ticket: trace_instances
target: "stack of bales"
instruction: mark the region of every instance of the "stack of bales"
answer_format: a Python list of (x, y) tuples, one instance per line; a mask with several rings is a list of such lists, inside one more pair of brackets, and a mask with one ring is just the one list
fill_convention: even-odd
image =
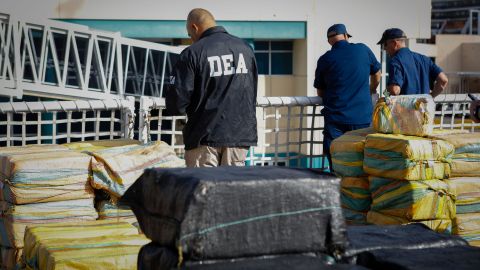
[(90, 156), (80, 153), (71, 151), (61, 146), (50, 145), (44, 146), (10, 147), (0, 149), (0, 181), (1, 185), (0, 205), (2, 212), (0, 222), (0, 241), (2, 252), (2, 266), (10, 270), (17, 263), (23, 248), (23, 240), (25, 228), (30, 225), (63, 222), (76, 222), (86, 220), (94, 220), (98, 217), (93, 204), (93, 190), (88, 183)]
[(90, 170), (90, 183), (96, 189), (95, 204), (99, 216), (98, 219), (106, 219), (120, 221), (125, 221), (135, 225), (139, 224), (138, 223), (134, 214), (128, 207), (117, 207), (118, 198), (123, 195), (126, 189), (136, 181), (146, 168), (161, 167), (185, 167), (185, 162), (176, 156), (172, 148), (167, 144), (163, 142), (155, 142), (143, 145), (138, 140), (121, 139), (116, 140), (109, 140), (89, 142), (78, 142), (64, 145), (71, 149), (89, 154), (92, 158)]
[(46, 269), (44, 270), (65, 269), (136, 269), (138, 252), (142, 246), (149, 242), (143, 235), (139, 235), (137, 229), (129, 223), (123, 222), (105, 221), (103, 220), (78, 223), (74, 224), (70, 223), (61, 223), (38, 226), (28, 227), (25, 233), (25, 246), (22, 260), (27, 269)]
[(458, 135), (453, 134), (449, 135), (438, 135), (436, 137), (450, 143), (455, 147), (455, 151), (453, 155), (451, 166), (451, 178), (447, 181), (451, 187), (456, 190), (457, 197), (456, 204), (456, 216), (453, 223), (453, 233), (461, 236), (467, 240), (471, 245), (480, 246), (480, 133), (470, 133)]
[(363, 169), (364, 152), (366, 136), (375, 132), (372, 127), (348, 132), (334, 141), (331, 146), (332, 160), (335, 172), (342, 177), (341, 182), (341, 203), (343, 211), (347, 224), (354, 224), (359, 225), (366, 224), (366, 219), (367, 213), (370, 209), (371, 199), (369, 188), (368, 176)]
[[(283, 264), (290, 259), (289, 254), (311, 253), (312, 257), (301, 257), (294, 261), (303, 265), (290, 265), (290, 269), (320, 269), (326, 260), (342, 254), (346, 246), (345, 225), (339, 205), (339, 189), (340, 179), (330, 175), (324, 175), (315, 171), (277, 167), (215, 167), (217, 168), (154, 169), (146, 170), (141, 179), (132, 185), (121, 199), (120, 203), (129, 205), (135, 212), (142, 230), (152, 243), (145, 245), (139, 253), (138, 269), (170, 269), (179, 266), (195, 265), (207, 261), (212, 264), (212, 269), (254, 269), (244, 267), (254, 264), (255, 269), (287, 269)], [(239, 266), (231, 261), (242, 261)]]
[(373, 134), (367, 136), (365, 148), (364, 170), (369, 174), (370, 189), (372, 196), (372, 205), (367, 217), (368, 222), (376, 224), (401, 224), (413, 222), (422, 222), (432, 229), (440, 232), (451, 231), (452, 221), (455, 217), (455, 190), (452, 190), (445, 180), (450, 176), (450, 161), (455, 148), (450, 144), (441, 140), (426, 137), (433, 133), (433, 123), (435, 112), (435, 105), (430, 95), (413, 95), (411, 96), (399, 96), (381, 99), (375, 106), (373, 125), (375, 130), (384, 134)]
[[(375, 108), (373, 123), (373, 128), (377, 133), (361, 130), (347, 133), (332, 143), (332, 154), (333, 166), (336, 173), (344, 177), (342, 189), (342, 205), (347, 218), (352, 224), (352, 210), (366, 210), (366, 222), (381, 225), (420, 222), (425, 224), (434, 230), (442, 232), (452, 230), (452, 221), (455, 217), (455, 190), (451, 188), (445, 180), (450, 176), (450, 165), (454, 151), (454, 146), (446, 141), (428, 136), (434, 133), (433, 128), (433, 122), (435, 110), (433, 99), (428, 95), (399, 96), (380, 99)], [(359, 203), (351, 198), (363, 198), (362, 207), (358, 207)], [(366, 180), (347, 178), (360, 175), (364, 176)], [(357, 138), (351, 135), (356, 133)], [(369, 192), (364, 192), (367, 187)]]

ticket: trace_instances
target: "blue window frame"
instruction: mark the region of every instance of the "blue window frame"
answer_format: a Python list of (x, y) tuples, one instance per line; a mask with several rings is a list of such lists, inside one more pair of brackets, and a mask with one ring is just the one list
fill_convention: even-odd
[(257, 62), (258, 69), (258, 73), (265, 75), (289, 75), (293, 74), (293, 41), (254, 41), (254, 49)]

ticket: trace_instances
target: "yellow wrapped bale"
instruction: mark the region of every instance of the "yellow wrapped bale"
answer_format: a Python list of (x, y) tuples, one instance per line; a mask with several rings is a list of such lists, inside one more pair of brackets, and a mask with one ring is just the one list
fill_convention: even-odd
[(121, 146), (132, 145), (140, 145), (141, 143), (140, 141), (131, 139), (116, 139), (112, 140), (105, 140), (91, 141), (75, 142), (63, 144), (61, 145), (66, 147), (69, 149), (76, 151), (96, 151), (108, 148)]
[(131, 235), (127, 236), (107, 236), (92, 238), (66, 239), (53, 239), (40, 241), (39, 252), (39, 269), (50, 270), (63, 269), (61, 270), (74, 269), (108, 269), (115, 270), (126, 269), (124, 270), (136, 269), (137, 265), (137, 259), (140, 248), (151, 241), (142, 235)]
[(369, 211), (367, 214), (367, 222), (372, 224), (379, 225), (396, 225), (416, 223), (421, 223), (433, 230), (440, 233), (452, 233), (452, 220), (448, 219), (424, 220), (419, 220), (413, 222), (407, 219), (399, 217), (391, 216), (383, 214), (373, 211)]
[(369, 182), (367, 177), (361, 177), (357, 178), (351, 177), (345, 177), (341, 179), (341, 202), (342, 208), (347, 208), (355, 211), (362, 212), (367, 212), (370, 208), (371, 200), (371, 196), (369, 188)]
[(161, 141), (145, 145), (133, 145), (114, 147), (98, 151), (94, 151), (90, 153), (95, 158), (92, 161), (92, 174), (91, 185), (97, 189), (102, 189), (109, 193), (113, 201), (122, 196), (127, 189), (141, 176), (146, 168), (162, 168), (185, 167), (185, 161), (177, 157), (172, 147)]
[(92, 189), (88, 183), (89, 169), (91, 157), (85, 154), (75, 152), (68, 150), (61, 150), (59, 151), (33, 152), (25, 154), (21, 152), (11, 152), (0, 155), (0, 179), (1, 183), (0, 188), (0, 199), (11, 203), (18, 204), (42, 203), (68, 200), (92, 198), (94, 197)]
[(381, 133), (388, 133), (418, 136), (424, 136), (432, 134), (433, 128), (433, 123), (435, 116), (435, 104), (431, 95), (406, 95), (404, 96), (394, 96), (382, 98), (376, 103), (374, 110), (372, 123), (375, 130)]
[(452, 177), (476, 177), (480, 176), (480, 132), (472, 132), (474, 133), (460, 134), (462, 135), (454, 134), (442, 134), (433, 136), (437, 139), (443, 140), (453, 145), (455, 149), (452, 159), (451, 169)]
[(455, 190), (456, 198), (456, 210), (457, 214), (473, 213), (477, 212), (480, 213), (480, 177), (460, 177), (458, 178), (452, 178), (445, 180), (451, 188), (453, 190)]
[(468, 241), (470, 245), (476, 246), (480, 246), (480, 213), (469, 213), (467, 214), (458, 214), (454, 220), (453, 227), (453, 234), (458, 235)]
[(442, 219), (453, 219), (455, 216), (455, 191), (451, 189), (447, 183), (441, 180), (410, 181), (392, 180), (376, 177), (369, 177), (371, 195), (372, 199), (371, 210), (383, 214), (391, 216), (400, 217), (410, 221)]
[(95, 205), (99, 215), (98, 220), (107, 220), (122, 221), (127, 222), (137, 227), (139, 226), (137, 219), (135, 215), (131, 209), (124, 207), (120, 207), (115, 204), (109, 200), (103, 200), (99, 202)]
[(440, 140), (419, 137), (387, 134), (372, 134), (367, 136), (365, 147), (364, 171), (370, 175), (394, 179), (405, 180), (419, 180), (446, 179), (450, 174), (450, 167), (449, 163), (454, 150), (453, 146), (447, 142)]
[(330, 151), (332, 156), (333, 167), (336, 173), (345, 177), (356, 177), (365, 175), (363, 169), (363, 165), (365, 141), (367, 135), (375, 132), (371, 127), (352, 131), (346, 133), (332, 142)]
[(1, 246), (6, 247), (14, 247), (19, 248), (23, 247), (24, 231), (27, 226), (63, 222), (77, 222), (89, 220), (95, 220), (98, 216), (93, 204), (93, 199), (84, 199), (80, 200), (74, 200), (62, 202), (54, 202), (20, 205), (13, 205), (6, 202), (0, 202), (0, 209), (2, 212), (0, 220), (0, 236)]
[(119, 222), (107, 220), (99, 220), (97, 221), (91, 221), (72, 223), (62, 223), (48, 224), (36, 226), (28, 226), (25, 232), (25, 241), (23, 261), (26, 265), (32, 269), (38, 269), (39, 251), (40, 243), (51, 240), (57, 240), (59, 239), (72, 241), (76, 239), (95, 238), (105, 236), (125, 236), (138, 235), (138, 230), (130, 224), (125, 222)]

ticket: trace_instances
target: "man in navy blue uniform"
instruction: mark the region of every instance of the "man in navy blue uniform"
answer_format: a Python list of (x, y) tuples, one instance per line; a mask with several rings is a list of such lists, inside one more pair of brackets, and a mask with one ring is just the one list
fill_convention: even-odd
[(376, 89), (380, 81), (381, 66), (370, 49), (365, 45), (360, 43), (356, 44), (348, 41), (351, 36), (347, 31), (345, 25), (341, 24), (335, 24), (330, 27), (327, 32), (328, 42), (333, 48), (320, 57), (318, 61), (315, 76), (314, 86), (317, 90), (318, 95), (322, 97), (324, 106), (322, 111), (325, 121), (323, 145), (323, 150), (328, 159), (330, 168), (333, 172), (330, 151), (330, 146), (332, 141), (348, 131), (369, 127), (371, 123), (373, 108), (371, 94), (376, 93)]
[[(391, 28), (384, 31), (381, 40), (376, 44), (380, 44), (391, 58), (388, 69), (389, 77), (387, 85), (388, 92), (392, 95), (430, 94), (434, 97), (441, 93), (446, 87), (448, 83), (448, 79), (444, 72), (427, 56), (414, 52), (408, 49), (405, 42), (407, 37), (401, 29), (395, 28)], [(429, 86), (434, 82), (433, 89)]]
[(182, 52), (175, 66), (171, 80), (172, 88), (166, 92), (166, 110), (175, 115), (187, 113), (188, 121), (183, 130), (183, 135), (185, 146), (185, 159), (188, 167), (231, 166), (243, 166), (249, 146), (255, 146), (257, 141), (256, 105), (257, 85), (257, 68), (253, 50), (246, 42), (227, 33), (223, 27), (217, 26), (214, 18), (210, 12), (204, 9), (196, 8), (188, 14), (186, 27), (193, 44)]

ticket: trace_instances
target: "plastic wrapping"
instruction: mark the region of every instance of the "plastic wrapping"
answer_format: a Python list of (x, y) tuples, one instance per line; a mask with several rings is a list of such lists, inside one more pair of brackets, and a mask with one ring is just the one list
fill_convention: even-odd
[(187, 258), (199, 259), (218, 258), (229, 258), (284, 253), (298, 253), (314, 251), (340, 253), (345, 247), (345, 224), (339, 202), (339, 189), (340, 179), (311, 170), (274, 167), (218, 167), (212, 168), (160, 169), (147, 169), (142, 178), (133, 185), (122, 198), (121, 203), (130, 205), (137, 217), (142, 231), (155, 243), (172, 248), (181, 248)]
[(372, 198), (371, 210), (382, 214), (404, 218), (411, 221), (416, 221), (438, 219), (453, 219), (455, 216), (455, 200), (456, 194), (445, 181), (439, 180), (409, 181), (393, 180), (371, 176), (369, 179)]
[(369, 187), (369, 182), (367, 177), (359, 177), (355, 178), (351, 177), (344, 177), (341, 181), (341, 204), (343, 208), (347, 208), (356, 211), (362, 212), (366, 212), (370, 209), (371, 201), (372, 203)]
[(163, 142), (159, 141), (144, 145), (130, 145), (114, 147), (96, 151), (90, 152), (93, 157), (91, 168), (92, 168), (92, 179), (91, 184), (94, 188), (104, 190), (112, 196), (112, 201), (122, 196), (127, 189), (140, 177), (146, 168), (160, 168), (185, 167), (185, 161), (177, 157), (172, 147)]
[(111, 140), (107, 140), (89, 141), (82, 141), (62, 144), (62, 146), (64, 146), (68, 148), (69, 149), (76, 151), (86, 151), (88, 152), (102, 150), (108, 148), (121, 146), (132, 145), (139, 145), (142, 143), (138, 140), (130, 139), (115, 139)]
[(38, 269), (40, 244), (47, 241), (54, 240), (71, 240), (89, 238), (96, 238), (104, 236), (111, 236), (109, 237), (138, 235), (138, 230), (133, 226), (125, 222), (103, 221), (93, 221), (70, 223), (43, 224), (38, 226), (32, 226), (27, 228), (25, 232), (24, 263), (31, 269)]
[(480, 248), (468, 246), (456, 246), (452, 247), (427, 248), (423, 249), (384, 249), (365, 252), (358, 255), (357, 263), (373, 270), (415, 270), (419, 269), (426, 270), (451, 269), (460, 270), (475, 270), (479, 269), (480, 261)]
[(80, 199), (93, 198), (93, 192), (91, 187), (88, 183), (89, 169), (91, 157), (85, 154), (71, 151), (64, 147), (58, 146), (52, 146), (54, 150), (50, 150), (43, 152), (38, 152), (43, 147), (37, 147), (8, 149), (0, 149), (0, 180), (2, 185), (0, 185), (0, 199), (15, 204), (22, 204), (41, 203)]
[(346, 208), (342, 208), (342, 211), (347, 225), (367, 225), (369, 224), (367, 221), (367, 213), (369, 212), (362, 212), (356, 211)]
[(448, 184), (452, 190), (455, 190), (456, 196), (456, 214), (475, 213), (475, 212), (480, 213), (480, 177), (461, 177), (459, 178), (452, 178), (445, 180)]
[(453, 233), (460, 236), (468, 241), (471, 245), (480, 247), (480, 213), (469, 213), (467, 214), (458, 214), (453, 221)]
[(0, 223), (0, 236), (1, 246), (6, 247), (23, 247), (24, 241), (24, 231), (27, 226), (39, 225), (43, 224), (63, 222), (78, 222), (90, 220), (95, 220), (98, 216), (93, 204), (93, 199), (84, 199), (82, 200), (76, 200), (61, 202), (53, 202), (22, 205), (14, 205), (4, 202), (0, 202), (0, 208), (2, 212)]
[(370, 175), (401, 180), (420, 180), (445, 179), (449, 177), (450, 173), (450, 167), (449, 163), (454, 150), (454, 146), (447, 142), (440, 140), (410, 136), (383, 134), (372, 134), (367, 136), (365, 148), (364, 171)]
[(443, 140), (451, 144), (455, 147), (455, 151), (453, 157), (451, 168), (452, 177), (480, 177), (480, 132), (472, 132), (474, 133), (460, 134), (462, 135), (455, 134), (439, 135), (435, 136), (435, 138)]
[(338, 269), (364, 269), (363, 267), (352, 265), (343, 264), (329, 265), (335, 261), (332, 257), (322, 254), (289, 254), (242, 258), (238, 258), (222, 260), (196, 261), (190, 261), (184, 262), (183, 267), (177, 268), (178, 262), (178, 255), (175, 251), (165, 247), (159, 246), (153, 243), (149, 243), (140, 250), (137, 269), (142, 270), (172, 270), (176, 269), (189, 270), (261, 270), (267, 269), (284, 270), (306, 270), (329, 269), (333, 270)]
[(357, 177), (365, 175), (363, 167), (365, 140), (367, 135), (376, 132), (371, 128), (365, 128), (347, 132), (332, 142), (330, 151), (332, 156), (332, 161), (335, 173), (344, 177)]
[(433, 128), (433, 123), (435, 115), (435, 104), (431, 95), (406, 95), (402, 96), (395, 96), (380, 98), (376, 104), (374, 110), (372, 123), (374, 128), (377, 132), (419, 136), (424, 136), (432, 134)]
[(176, 250), (165, 247), (159, 246), (153, 243), (148, 244), (143, 246), (140, 251), (138, 255), (138, 261), (137, 270), (170, 270), (177, 269), (178, 261), (178, 253)]
[(387, 215), (383, 214), (373, 211), (369, 211), (367, 214), (367, 222), (372, 224), (381, 225), (395, 225), (416, 223), (420, 223), (425, 225), (432, 230), (441, 233), (451, 234), (452, 230), (452, 220), (450, 219), (421, 220), (413, 222), (405, 218)]
[(38, 251), (38, 269), (50, 270), (59, 269), (96, 269), (127, 270), (134, 269), (137, 265), (137, 259), (140, 248), (150, 241), (142, 235), (137, 235), (115, 236), (108, 235), (104, 236), (91, 238), (63, 239), (58, 238), (46, 240), (40, 240)]
[(401, 225), (379, 226), (375, 225), (363, 226), (349, 226), (347, 230), (347, 234), (350, 245), (345, 254), (346, 257), (352, 257), (366, 251), (370, 251), (386, 249), (421, 249), (439, 247), (464, 246), (469, 245), (466, 241), (459, 237), (435, 232), (431, 230), (423, 224), (410, 224), (406, 225)]

